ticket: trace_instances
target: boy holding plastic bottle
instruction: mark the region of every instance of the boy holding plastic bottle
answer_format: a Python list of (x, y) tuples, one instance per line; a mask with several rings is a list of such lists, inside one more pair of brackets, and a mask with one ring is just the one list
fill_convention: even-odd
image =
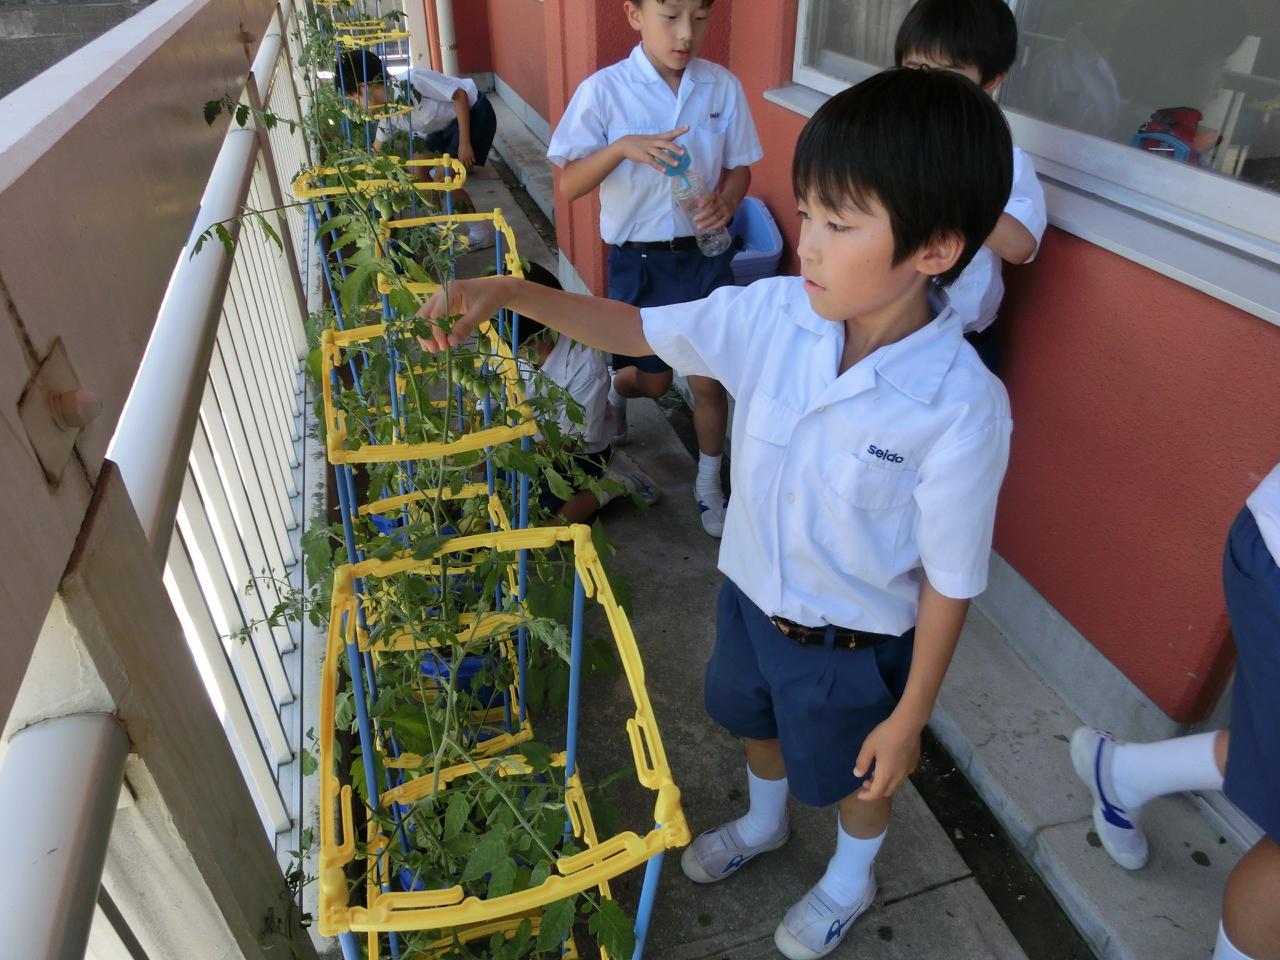
[[(588, 77), (577, 89), (551, 139), (547, 155), (562, 171), (558, 188), (570, 202), (600, 187), (601, 237), (608, 245), (608, 296), (641, 308), (697, 300), (732, 282), (731, 248), (709, 257), (701, 252), (695, 234), (726, 228), (749, 186), (751, 165), (763, 155), (741, 83), (723, 67), (696, 57), (707, 33), (713, 0), (628, 0), (623, 4), (629, 24), (641, 37), (629, 57)], [(723, 386), (709, 377), (693, 376), (688, 379), (694, 399), (694, 421), (700, 453), (695, 491), (705, 532), (718, 538), (723, 531), (726, 503), (719, 480), (729, 404)], [(614, 354), (610, 396), (620, 441), (626, 434), (626, 397), (662, 397), (670, 387), (673, 370), (658, 357)], [(683, 187), (683, 179), (666, 175), (687, 153), (693, 173), (709, 187), (691, 220), (673, 201), (673, 180)]]

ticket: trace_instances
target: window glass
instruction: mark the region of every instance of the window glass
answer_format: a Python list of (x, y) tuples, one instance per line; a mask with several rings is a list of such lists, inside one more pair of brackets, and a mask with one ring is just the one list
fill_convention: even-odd
[(809, 0), (802, 8), (804, 45), (802, 56), (804, 65), (841, 80), (855, 82), (880, 68), (893, 64), (894, 41), (898, 28), (914, 0)]

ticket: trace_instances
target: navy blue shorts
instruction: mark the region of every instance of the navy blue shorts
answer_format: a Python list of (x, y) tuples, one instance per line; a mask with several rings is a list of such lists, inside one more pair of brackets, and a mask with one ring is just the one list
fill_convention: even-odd
[(779, 739), (791, 794), (809, 806), (827, 806), (855, 792), (862, 782), (852, 771), (865, 737), (894, 710), (905, 688), (912, 658), (914, 629), (895, 640), (856, 650), (800, 644), (786, 638), (767, 617), (735, 584), (726, 579), (718, 595), (716, 644), (706, 670), (705, 701), (709, 715), (736, 736), (757, 740)]
[[(484, 94), (479, 94), (476, 103), (470, 108), (470, 141), (477, 165), (485, 165), (496, 134), (496, 113)], [(456, 158), (458, 154), (459, 142), (459, 128), (456, 118), (448, 126), (425, 137), (428, 149), (437, 154), (447, 154)]]
[(1224, 588), (1238, 659), (1233, 691), (1230, 741), (1224, 789), (1226, 795), (1273, 839), (1280, 840), (1280, 572), (1259, 531), (1251, 511), (1246, 507), (1238, 516), (1229, 535), (1224, 560)]
[[(704, 298), (717, 288), (734, 283), (731, 264), (734, 253), (733, 248), (715, 257), (707, 257), (696, 251), (644, 250), (615, 246), (610, 247), (608, 255), (608, 298), (641, 307), (662, 306), (693, 301)], [(636, 357), (614, 354), (611, 362), (615, 371), (627, 366), (634, 366), (645, 373), (663, 373), (672, 369), (656, 356)]]

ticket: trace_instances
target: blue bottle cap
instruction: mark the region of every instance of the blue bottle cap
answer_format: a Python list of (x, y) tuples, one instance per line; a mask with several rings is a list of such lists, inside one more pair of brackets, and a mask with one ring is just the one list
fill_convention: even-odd
[(689, 169), (691, 160), (691, 155), (686, 149), (683, 153), (677, 154), (671, 151), (666, 151), (667, 155), (672, 158), (673, 165), (668, 166), (664, 164), (664, 173), (668, 176), (678, 176), (687, 183), (687, 173)]

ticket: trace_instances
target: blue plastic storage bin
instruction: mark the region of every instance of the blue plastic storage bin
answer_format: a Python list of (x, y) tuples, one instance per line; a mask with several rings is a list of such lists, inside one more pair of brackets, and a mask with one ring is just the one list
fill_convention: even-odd
[(741, 240), (741, 249), (733, 256), (732, 265), (736, 285), (744, 286), (764, 277), (775, 275), (782, 251), (782, 237), (772, 216), (763, 202), (757, 198), (749, 196), (743, 199), (729, 228), (737, 246)]

